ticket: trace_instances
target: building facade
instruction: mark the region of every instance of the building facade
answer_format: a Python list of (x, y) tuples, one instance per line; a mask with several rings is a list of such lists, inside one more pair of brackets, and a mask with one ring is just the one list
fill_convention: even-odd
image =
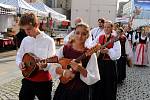
[(123, 15), (123, 9), (124, 5), (128, 2), (119, 2), (118, 12), (117, 16), (120, 17), (124, 16)]
[(138, 15), (134, 18), (132, 26), (134, 28), (138, 28), (136, 27), (142, 26), (149, 25), (150, 21), (150, 10), (149, 6), (150, 4), (150, 0), (146, 0), (148, 1), (146, 3), (145, 0), (140, 0), (140, 3), (139, 0), (131, 0), (126, 4), (124, 5), (123, 10), (123, 15), (126, 17), (131, 18), (129, 17), (133, 16), (133, 11), (134, 13), (135, 7), (141, 6), (140, 7), (141, 11), (140, 15)]
[[(73, 22), (76, 17), (82, 17), (84, 21), (90, 25), (92, 27), (98, 26), (97, 25), (97, 21), (99, 18), (103, 18), (113, 21), (115, 21), (116, 16), (117, 12), (117, 0), (72, 0), (71, 13), (71, 22)], [(73, 23), (71, 23), (72, 25), (73, 27)]]

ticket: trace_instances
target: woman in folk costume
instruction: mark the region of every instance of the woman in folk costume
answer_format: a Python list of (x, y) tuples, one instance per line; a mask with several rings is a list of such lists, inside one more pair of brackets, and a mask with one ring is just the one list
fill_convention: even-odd
[[(63, 66), (58, 68), (56, 72), (57, 73), (60, 75), (60, 84), (59, 84), (54, 96), (54, 99), (52, 100), (91, 100), (90, 97), (91, 97), (90, 90), (91, 90), (90, 85), (96, 83), (100, 78), (98, 67), (96, 54), (94, 52), (92, 55), (92, 53), (87, 56), (81, 57), (82, 54), (86, 52), (88, 49), (84, 45), (84, 44), (86, 40), (89, 36), (89, 26), (84, 23), (79, 23), (75, 28), (74, 38), (71, 39), (74, 39), (70, 43), (63, 46), (58, 50), (57, 55), (59, 58), (59, 63)], [(65, 69), (62, 62), (64, 61), (66, 65), (65, 59), (67, 58), (71, 60), (70, 61), (67, 65), (70, 67)], [(79, 57), (83, 58), (82, 59), (77, 61), (77, 60)], [(81, 62), (78, 62), (79, 61)]]
[(131, 58), (130, 53), (132, 50), (130, 49), (130, 45), (128, 39), (127, 41), (127, 37), (125, 35), (123, 28), (120, 27), (117, 32), (119, 36), (119, 40), (121, 45), (121, 56), (117, 61), (117, 73), (118, 77), (117, 81), (118, 83), (122, 83), (123, 81), (126, 77), (126, 67), (127, 59), (130, 59)]
[[(99, 69), (101, 80), (97, 82), (97, 83), (93, 85), (93, 98), (94, 96), (93, 100), (116, 100), (117, 86), (117, 77), (116, 66), (116, 62), (115, 60), (119, 59), (121, 55), (121, 46), (119, 41), (115, 41), (117, 42), (112, 42), (107, 45), (106, 47), (101, 49), (100, 51), (100, 55), (98, 57), (98, 63)], [(110, 40), (112, 40), (116, 37), (112, 34), (113, 26), (112, 22), (109, 22), (109, 21), (104, 24), (104, 34), (100, 35), (99, 38), (99, 42), (102, 46)]]
[(148, 45), (149, 37), (148, 39), (147, 34), (144, 30), (144, 28), (141, 33), (141, 36), (139, 33), (139, 37), (136, 42), (137, 43), (136, 52), (135, 56), (136, 54), (135, 59), (135, 65), (143, 65), (141, 66), (149, 64), (148, 63)]
[(130, 59), (131, 59), (133, 63), (134, 61), (134, 57), (135, 59), (134, 55), (135, 49), (134, 51), (133, 44), (135, 38), (134, 37), (134, 32), (131, 28), (130, 26), (124, 26), (124, 32), (126, 36), (128, 41), (129, 41), (130, 47), (129, 45), (128, 51), (130, 51), (130, 55), (129, 53), (130, 57)]

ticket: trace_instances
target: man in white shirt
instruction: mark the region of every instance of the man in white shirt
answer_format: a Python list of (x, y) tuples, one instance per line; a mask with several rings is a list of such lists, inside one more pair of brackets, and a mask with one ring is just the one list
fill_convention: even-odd
[[(22, 62), (23, 57), (25, 53), (31, 53), (35, 55), (40, 59), (45, 59), (54, 56), (56, 52), (55, 49), (55, 44), (54, 40), (43, 32), (42, 33), (39, 29), (39, 24), (37, 16), (36, 16), (32, 13), (27, 13), (21, 17), (19, 25), (21, 26), (21, 28), (25, 30), (25, 31), (28, 36), (23, 39), (20, 47), (17, 53), (16, 59), (16, 63), (19, 67), (21, 71), (22, 71), (26, 70), (28, 66)], [(19, 95), (19, 100), (34, 100), (36, 94), (39, 100), (51, 100), (52, 81), (52, 77), (49, 71), (44, 71), (42, 68), (48, 67), (46, 66), (52, 67), (50, 63), (46, 64), (48, 63), (44, 60), (43, 62), (38, 62), (37, 65), (39, 67), (35, 74), (32, 75), (28, 77), (23, 78), (22, 81), (22, 86)], [(32, 62), (30, 61), (28, 62), (32, 64)], [(35, 60), (37, 60), (36, 58)]]
[(101, 18), (99, 19), (98, 20), (98, 27), (94, 28), (91, 30), (92, 40), (96, 39), (96, 37), (100, 34), (104, 27), (105, 19)]

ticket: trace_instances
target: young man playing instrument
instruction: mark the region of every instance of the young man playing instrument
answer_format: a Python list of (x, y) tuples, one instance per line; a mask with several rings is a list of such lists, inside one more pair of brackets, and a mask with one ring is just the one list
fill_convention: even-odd
[[(31, 53), (35, 55), (41, 59), (43, 59), (51, 57), (55, 55), (55, 45), (54, 40), (43, 32), (42, 33), (39, 29), (39, 24), (37, 16), (32, 13), (27, 13), (22, 16), (19, 23), (22, 29), (26, 30), (25, 31), (28, 36), (24, 38), (19, 49), (17, 53), (16, 60), (17, 65), (18, 65), (21, 70), (22, 71), (26, 70), (26, 64), (23, 63), (22, 60), (25, 53)], [(26, 77), (22, 79), (22, 86), (19, 95), (19, 100), (34, 100), (35, 96), (37, 96), (39, 100), (51, 100), (52, 81), (52, 77), (50, 73), (47, 71), (45, 71), (41, 68), (44, 68), (48, 66), (52, 67), (50, 64), (45, 61), (41, 62), (39, 62), (35, 65), (39, 67), (36, 73), (36, 74), (33, 75), (29, 77)], [(32, 62), (28, 64), (32, 66)], [(37, 60), (36, 58), (35, 60)]]

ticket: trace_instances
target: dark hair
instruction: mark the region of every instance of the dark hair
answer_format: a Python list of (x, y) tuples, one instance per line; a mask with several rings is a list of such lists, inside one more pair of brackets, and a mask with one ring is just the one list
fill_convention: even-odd
[(105, 19), (104, 18), (101, 18), (97, 20), (99, 21), (97, 22), (101, 21), (99, 22), (105, 23)]
[(19, 25), (22, 26), (26, 25), (30, 25), (34, 27), (34, 26), (38, 24), (38, 20), (37, 16), (33, 13), (27, 13), (23, 15), (20, 19)]

